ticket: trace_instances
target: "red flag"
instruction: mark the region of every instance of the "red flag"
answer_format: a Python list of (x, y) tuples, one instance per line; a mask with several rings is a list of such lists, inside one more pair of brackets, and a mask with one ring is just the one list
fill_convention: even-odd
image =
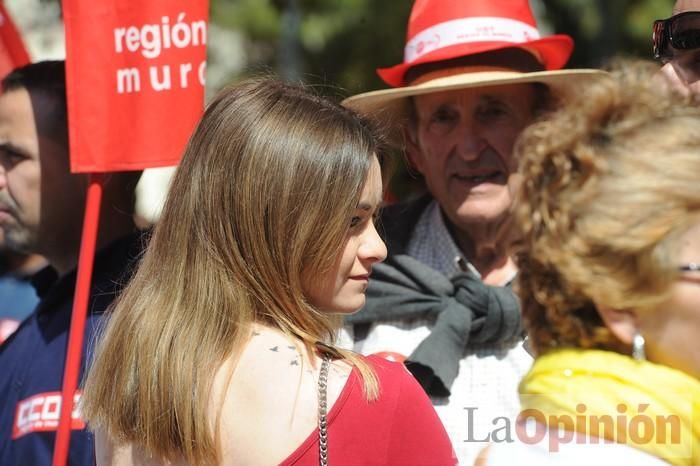
[(203, 110), (208, 10), (208, 0), (64, 0), (63, 9), (66, 32), (67, 97), (70, 123), (71, 172), (100, 172), (132, 170), (177, 164), (189, 136)]
[(14, 69), (29, 63), (30, 59), (20, 35), (5, 7), (4, 4), (0, 3), (0, 78), (6, 75)]
[(71, 168), (73, 172), (91, 173), (87, 196), (74, 302), (67, 348), (61, 399), (62, 403), (53, 460), (53, 466), (62, 466), (66, 464), (70, 442), (71, 416), (78, 375), (98, 227), (103, 185), (103, 172), (132, 170), (177, 164), (190, 133), (201, 115), (203, 106), (208, 10), (208, 0), (64, 0), (63, 9), (66, 34), (66, 70)]

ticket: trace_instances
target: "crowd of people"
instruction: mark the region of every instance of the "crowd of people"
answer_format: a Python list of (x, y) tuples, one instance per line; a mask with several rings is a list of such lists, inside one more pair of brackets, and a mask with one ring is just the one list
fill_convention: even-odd
[[(185, 150), (158, 223), (146, 232), (134, 226), (134, 189), (141, 172), (111, 173), (105, 184), (76, 407), (71, 420), (69, 465), (474, 465), (478, 466), (619, 464), (692, 466), (700, 464), (700, 289), (700, 86), (700, 0), (678, 0), (670, 17), (651, 24), (653, 61), (618, 60), (606, 69), (564, 69), (575, 45), (567, 35), (541, 36), (527, 0), (416, 0), (408, 24), (403, 63), (377, 71), (389, 87), (333, 102), (306, 87), (269, 77), (243, 81), (222, 90), (208, 105)], [(0, 465), (48, 465), (52, 463), (87, 184), (86, 175), (70, 174), (64, 62), (50, 61), (20, 67), (2, 80), (0, 99), (0, 246), (4, 260), (0, 303)], [(387, 165), (399, 148), (425, 192), (384, 207)]]

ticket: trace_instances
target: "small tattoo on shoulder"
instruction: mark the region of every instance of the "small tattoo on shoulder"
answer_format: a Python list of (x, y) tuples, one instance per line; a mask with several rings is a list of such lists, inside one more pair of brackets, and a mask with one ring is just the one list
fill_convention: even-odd
[(259, 336), (260, 334), (259, 332), (255, 331), (253, 332), (253, 336)]
[(297, 348), (295, 347), (296, 346), (290, 345), (286, 347), (291, 350), (295, 350)]
[(290, 364), (290, 365), (294, 366), (298, 366), (299, 365), (297, 360), (292, 360)]
[(270, 351), (274, 352), (278, 352), (278, 346), (273, 346), (275, 347), (270, 348)]

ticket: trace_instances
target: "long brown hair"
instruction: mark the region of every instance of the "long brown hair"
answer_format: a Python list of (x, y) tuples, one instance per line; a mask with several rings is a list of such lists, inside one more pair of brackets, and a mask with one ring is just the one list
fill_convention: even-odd
[[(251, 322), (256, 322), (278, 328), (311, 348), (318, 341), (333, 341), (333, 326), (329, 316), (314, 308), (305, 298), (302, 275), (319, 276), (331, 267), (346, 241), (350, 218), (359, 200), (372, 158), (380, 151), (370, 124), (352, 111), (317, 96), (303, 88), (268, 79), (256, 79), (225, 89), (212, 101), (191, 138), (178, 169), (162, 213), (136, 275), (115, 304), (86, 383), (82, 409), (92, 427), (103, 429), (113, 440), (133, 442), (164, 459), (181, 455), (190, 464), (214, 464), (220, 456), (213, 424), (206, 416), (214, 374), (226, 358), (237, 355), (247, 338)], [(368, 400), (377, 397), (378, 387), (373, 371), (356, 355), (340, 350), (341, 354), (361, 371)]]

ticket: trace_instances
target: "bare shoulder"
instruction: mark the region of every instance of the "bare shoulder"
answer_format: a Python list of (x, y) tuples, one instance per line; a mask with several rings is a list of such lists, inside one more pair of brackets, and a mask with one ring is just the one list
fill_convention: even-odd
[[(277, 464), (286, 458), (315, 431), (318, 420), (318, 380), (322, 360), (314, 353), (310, 354), (300, 342), (274, 329), (256, 326), (237, 361), (227, 361), (217, 373), (213, 390), (210, 408), (213, 416), (219, 415), (220, 435), (224, 458), (236, 464)], [(328, 403), (331, 408), (340, 395), (352, 371), (351, 366), (342, 361), (334, 361), (331, 365), (328, 378)], [(268, 442), (273, 437), (276, 442)]]
[[(270, 389), (274, 392), (278, 390), (287, 390), (287, 385), (279, 382), (311, 383), (316, 384), (321, 364), (321, 358), (312, 352), (310, 354), (301, 342), (288, 336), (277, 330), (260, 326), (256, 326), (249, 341), (237, 362), (234, 376), (237, 381), (256, 384), (255, 391)], [(332, 361), (329, 377), (348, 377), (351, 372), (351, 367), (346, 361)]]

